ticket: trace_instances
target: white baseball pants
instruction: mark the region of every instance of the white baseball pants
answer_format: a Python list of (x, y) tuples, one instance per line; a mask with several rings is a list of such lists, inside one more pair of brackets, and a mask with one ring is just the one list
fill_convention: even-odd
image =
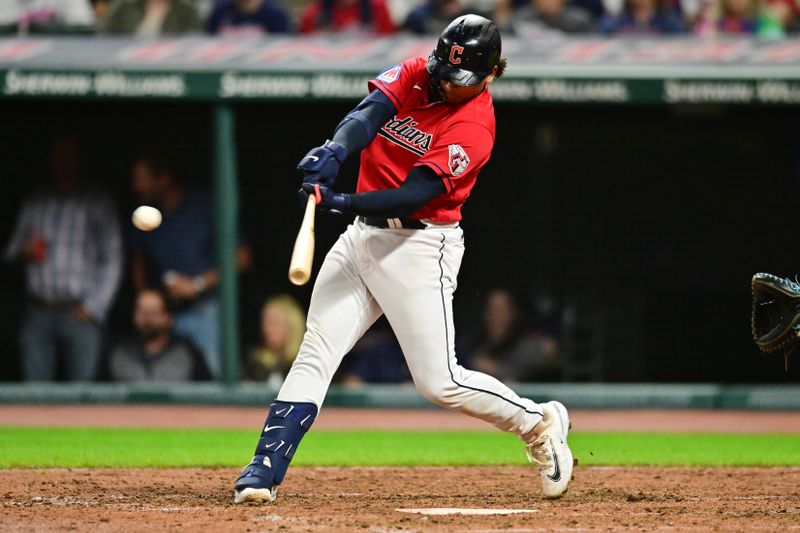
[(297, 357), (278, 395), (280, 402), (311, 402), (321, 407), (331, 380), (344, 356), (383, 312), (394, 331), (404, 354), (415, 385), (424, 397), (443, 407), (463, 412), (521, 436), (529, 432), (542, 418), (540, 406), (530, 400), (522, 398), (495, 378), (460, 366), (455, 357), (452, 300), (458, 272), (464, 252), (463, 231), (455, 225), (431, 226), (424, 230), (384, 229), (366, 225), (357, 219), (340, 237), (324, 259), (314, 287), (307, 320), (307, 331)]

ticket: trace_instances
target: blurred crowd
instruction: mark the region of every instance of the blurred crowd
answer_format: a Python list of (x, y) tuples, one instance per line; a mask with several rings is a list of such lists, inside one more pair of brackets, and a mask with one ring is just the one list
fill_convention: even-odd
[(527, 39), (566, 34), (629, 35), (681, 34), (702, 37), (729, 35), (754, 36), (764, 39), (778, 39), (800, 31), (800, 0), (1, 0), (0, 5), (0, 34), (59, 33), (122, 35), (145, 37), (197, 34), (249, 36), (294, 33), (332, 33), (382, 35), (401, 33), (437, 36), (450, 20), (464, 13), (478, 13), (494, 19), (505, 33)]
[[(156, 151), (142, 152), (130, 162), (130, 205), (155, 205), (162, 214), (162, 223), (153, 231), (141, 231), (130, 224), (129, 214), (122, 214), (106, 191), (85, 179), (83, 149), (76, 137), (65, 134), (54, 139), (49, 160), (49, 181), (39, 184), (23, 201), (3, 253), (8, 266), (20, 269), (24, 278), (25, 309), (21, 316), (19, 343), (21, 378), (26, 381), (117, 381), (122, 382), (215, 380), (221, 377), (223, 365), (219, 331), (218, 271), (216, 263), (213, 203), (208, 191), (190, 186), (167, 155)], [(493, 289), (484, 296), (477, 327), (465, 328), (473, 336), (458, 340), (457, 353), (462, 363), (509, 381), (557, 380), (560, 376), (559, 321), (544, 299), (529, 307), (510, 289)], [(296, 357), (305, 332), (305, 314), (300, 304), (288, 294), (268, 295), (260, 310), (257, 339), (241, 353), (243, 379), (279, 387)], [(383, 318), (352, 348), (336, 378), (347, 386), (357, 387), (365, 383), (403, 383), (411, 380), (404, 356), (388, 323)], [(124, 284), (132, 290), (127, 329), (115, 332), (107, 320)], [(252, 250), (245, 237), (238, 236), (237, 267), (243, 273), (253, 269)]]
[[(122, 222), (110, 195), (86, 180), (82, 147), (75, 137), (64, 135), (55, 139), (50, 156), (50, 180), (37, 188), (23, 201), (4, 254), (7, 262), (20, 267), (24, 273), (26, 304), (20, 327), (19, 345), (22, 379), (30, 381), (51, 381), (61, 378), (80, 382), (102, 378), (125, 381), (215, 379), (221, 376), (222, 360), (219, 344), (219, 305), (216, 289), (219, 279), (215, 256), (215, 230), (210, 193), (187, 187), (167, 155), (143, 152), (130, 165), (130, 185), (134, 203), (156, 206), (164, 217), (158, 229), (146, 233)], [(136, 294), (131, 316), (131, 335), (121, 338), (104, 328), (122, 283), (126, 281)], [(252, 268), (252, 253), (243, 239), (238, 246), (238, 267), (242, 272)]]

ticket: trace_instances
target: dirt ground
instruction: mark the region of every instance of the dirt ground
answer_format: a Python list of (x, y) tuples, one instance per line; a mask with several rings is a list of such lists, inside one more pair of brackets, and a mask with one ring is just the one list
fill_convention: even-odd
[[(499, 532), (564, 531), (755, 531), (800, 530), (800, 468), (639, 468), (578, 467), (568, 495), (556, 501), (543, 499), (534, 467), (291, 468), (275, 504), (234, 506), (231, 487), (239, 469), (24, 469), (0, 470), (0, 531), (90, 531), (94, 532), (179, 531), (301, 531), (382, 533), (444, 531)], [(212, 427), (257, 427), (263, 422), (264, 410), (249, 408), (150, 406), (0, 406), (0, 425), (30, 425)], [(662, 431), (728, 431), (800, 433), (800, 412), (767, 413), (724, 411), (576, 411), (570, 414), (578, 431), (619, 430)], [(314, 428), (354, 428), (477, 429), (486, 427), (464, 416), (440, 411), (370, 411), (346, 409), (324, 409)], [(511, 509), (532, 511), (524, 514), (493, 516), (429, 516), (399, 512), (408, 508)]]
[[(800, 469), (579, 468), (568, 495), (557, 501), (542, 499), (533, 469), (522, 467), (451, 468), (292, 468), (274, 504), (234, 506), (230, 489), (236, 469), (124, 470), (0, 470), (3, 508), (1, 523), (3, 531), (126, 531), (233, 531), (408, 532), (449, 531), (495, 532), (611, 530), (622, 531), (771, 531), (800, 529)], [(440, 508), (444, 507), (522, 509), (533, 513), (499, 516), (428, 516), (398, 512), (402, 508)]]

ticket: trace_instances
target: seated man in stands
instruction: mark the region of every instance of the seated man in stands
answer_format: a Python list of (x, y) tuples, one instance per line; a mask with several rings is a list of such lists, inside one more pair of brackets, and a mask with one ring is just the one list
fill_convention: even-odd
[(135, 337), (119, 342), (111, 348), (107, 361), (107, 369), (105, 377), (113, 381), (182, 381), (209, 380), (210, 376), (202, 355), (188, 341), (172, 334), (172, 318), (167, 306), (164, 295), (157, 290), (145, 289), (137, 295), (133, 318), (135, 329)]

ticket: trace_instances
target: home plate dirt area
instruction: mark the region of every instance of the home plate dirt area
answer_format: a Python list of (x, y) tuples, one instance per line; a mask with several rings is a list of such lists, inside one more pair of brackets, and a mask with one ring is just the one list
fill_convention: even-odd
[[(541, 497), (533, 468), (516, 467), (294, 468), (280, 489), (277, 503), (265, 505), (233, 505), (231, 486), (237, 469), (126, 469), (0, 470), (3, 507), (0, 528), (4, 531), (321, 531), (325, 532), (470, 531), (490, 532), (611, 530), (624, 531), (771, 531), (800, 529), (800, 469), (771, 468), (578, 468), (568, 495), (554, 502)], [(518, 509), (534, 512), (500, 515), (428, 515), (397, 511), (412, 508)]]
[[(577, 467), (569, 492), (559, 500), (544, 499), (534, 466), (468, 467), (291, 467), (275, 502), (267, 505), (233, 505), (232, 484), (240, 468), (122, 469), (0, 469), (0, 531), (125, 531), (223, 531), (420, 532), (453, 531), (489, 532), (572, 531), (800, 531), (800, 468), (731, 468)], [(144, 425), (257, 428), (263, 421), (263, 410), (201, 407), (133, 406), (72, 407), (62, 406), (1, 406), (0, 425), (65, 425), (65, 421), (78, 426)], [(581, 430), (597, 430), (732, 431), (745, 427), (752, 432), (798, 432), (798, 413), (768, 413), (676, 411), (574, 412), (573, 420)], [(415, 427), (430, 425), (439, 429), (478, 429), (469, 418), (440, 411), (385, 412), (329, 409), (318, 420), (320, 428)], [(525, 511), (508, 514), (424, 514), (407, 510), (432, 510), (437, 513), (448, 507), (478, 513), (488, 510)]]

